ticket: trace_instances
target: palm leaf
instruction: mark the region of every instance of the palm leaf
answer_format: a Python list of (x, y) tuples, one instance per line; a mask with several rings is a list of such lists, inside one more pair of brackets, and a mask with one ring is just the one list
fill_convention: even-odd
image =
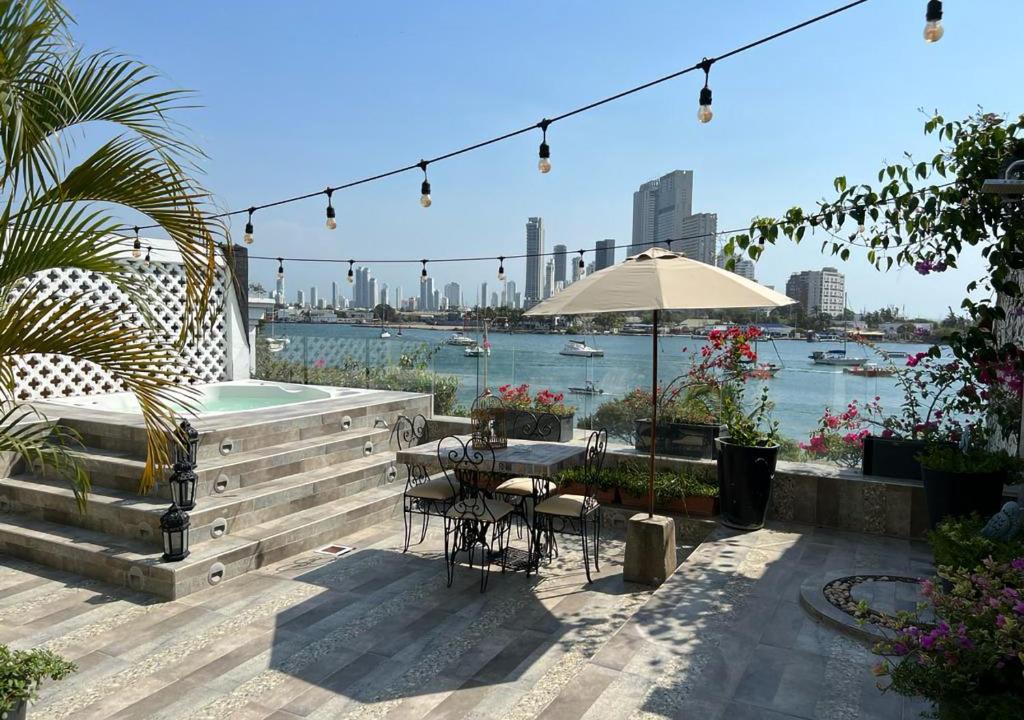
[(85, 512), (87, 495), (90, 489), (89, 477), (84, 465), (78, 457), (68, 452), (68, 447), (81, 447), (81, 439), (73, 429), (50, 422), (33, 408), (23, 405), (13, 405), (0, 415), (0, 453), (12, 453), (22, 460), (30, 469), (37, 470), (48, 467), (70, 482), (80, 511)]

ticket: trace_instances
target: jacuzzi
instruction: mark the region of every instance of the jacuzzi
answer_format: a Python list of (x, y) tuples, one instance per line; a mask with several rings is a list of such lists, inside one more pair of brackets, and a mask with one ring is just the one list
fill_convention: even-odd
[[(192, 386), (198, 393), (194, 400), (197, 414), (204, 416), (305, 403), (364, 394), (367, 390), (341, 387), (315, 386), (255, 380), (240, 380)], [(49, 403), (131, 414), (141, 414), (136, 397), (130, 391), (102, 395), (80, 396), (49, 399)], [(174, 406), (176, 410), (186, 413), (184, 408)]]

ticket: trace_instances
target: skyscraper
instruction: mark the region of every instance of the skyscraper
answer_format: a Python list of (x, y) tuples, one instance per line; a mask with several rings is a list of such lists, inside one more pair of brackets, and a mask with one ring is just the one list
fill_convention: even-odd
[(566, 273), (566, 255), (567, 251), (566, 246), (562, 244), (554, 245), (554, 280), (557, 284), (560, 280), (564, 285), (567, 278)]
[(385, 305), (389, 305), (389, 286), (385, 283), (381, 283), (379, 287), (379, 304)]
[(440, 307), (441, 294), (439, 289), (433, 289), (432, 294), (431, 310), (435, 311), (439, 309)]
[(444, 287), (444, 297), (448, 300), (448, 309), (453, 309), (459, 307), (461, 302), (461, 288), (458, 282), (449, 282)]
[(786, 295), (799, 302), (807, 313), (814, 315), (823, 313), (833, 316), (842, 316), (845, 310), (845, 276), (833, 267), (826, 267), (819, 271), (807, 270), (792, 274), (786, 284)]
[(424, 312), (437, 309), (434, 303), (434, 279), (431, 275), (426, 278), (421, 280), (420, 289), (419, 309)]
[(554, 261), (549, 258), (545, 264), (543, 291), (543, 300), (551, 297), (554, 291)]
[(488, 295), (487, 294), (488, 286), (488, 282), (482, 282), (480, 286), (479, 292), (478, 305), (481, 308), (486, 308)]
[(394, 307), (397, 309), (401, 309), (403, 304), (403, 291), (401, 286), (397, 286), (394, 290)]
[(353, 307), (362, 308), (372, 308), (375, 303), (374, 298), (370, 290), (370, 277), (369, 268), (365, 267), (356, 267), (354, 274), (354, 280), (352, 302)]
[(595, 244), (595, 255), (594, 260), (595, 266), (595, 270), (600, 270), (611, 266), (615, 264), (615, 247), (616, 243), (614, 239), (599, 240)]
[(365, 308), (373, 309), (379, 303), (379, 292), (377, 279), (370, 277), (368, 282)]
[(505, 306), (514, 309), (518, 307), (517, 294), (517, 286), (514, 280), (510, 280), (505, 283)]
[(296, 296), (296, 303), (300, 308), (305, 306), (304, 302), (305, 298), (304, 294), (302, 290), (298, 290)]
[(543, 285), (543, 277), (544, 229), (542, 217), (530, 217), (526, 225), (526, 252), (528, 256), (526, 260), (526, 272), (524, 305), (527, 309), (542, 299)]
[(331, 306), (337, 309), (338, 305), (338, 284), (336, 281), (332, 281), (331, 286)]
[(693, 172), (689, 171), (675, 170), (657, 179), (642, 184), (633, 197), (633, 220), (632, 243), (628, 255), (634, 255), (656, 243), (683, 236), (683, 221), (692, 214)]
[(713, 213), (699, 213), (683, 219), (680, 228), (680, 234), (675, 236), (683, 239), (671, 243), (671, 250), (682, 253), (688, 258), (704, 263), (714, 265), (716, 258), (717, 224), (717, 215)]
[(311, 307), (317, 307), (319, 297), (318, 292), (318, 288), (315, 286), (311, 286), (309, 300)]

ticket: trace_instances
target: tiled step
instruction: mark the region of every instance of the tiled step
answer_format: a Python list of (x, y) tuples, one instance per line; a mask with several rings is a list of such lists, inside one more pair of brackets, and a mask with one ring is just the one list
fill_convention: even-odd
[(141, 541), (117, 538), (101, 532), (49, 522), (20, 514), (0, 513), (0, 552), (67, 571), (173, 599), (234, 578), (264, 565), (328, 543), (344, 535), (387, 520), (400, 511), (403, 484), (395, 483), (370, 489), (298, 512), (245, 528), (218, 541), (197, 544), (188, 558), (176, 563), (164, 563), (158, 550)]
[[(393, 453), (384, 452), (284, 477), (199, 498), (196, 506), (190, 513), (193, 544), (216, 542), (247, 527), (357, 493), (369, 488), (404, 481), (404, 473), (395, 469)], [(88, 512), (80, 513), (73, 493), (67, 484), (57, 480), (44, 480), (27, 474), (0, 480), (0, 508), (7, 512), (16, 512), (38, 519), (95, 530), (123, 538), (138, 540), (155, 547), (160, 545), (159, 517), (167, 508), (167, 501), (156, 497), (140, 497), (134, 493), (96, 486), (90, 494)]]
[[(356, 429), (388, 426), (393, 427), (398, 414), (431, 416), (432, 396), (388, 391), (379, 391), (363, 395), (268, 409), (201, 417), (192, 423), (200, 433), (199, 465), (222, 456), (222, 447), (229, 446), (233, 453), (246, 452)], [(143, 460), (146, 444), (146, 429), (137, 422), (115, 425), (106, 420), (92, 419), (86, 412), (69, 413), (66, 407), (51, 405), (46, 408), (49, 417), (61, 417), (61, 422), (77, 431), (86, 447)]]
[[(387, 449), (391, 433), (389, 429), (358, 428), (335, 434), (293, 441), (270, 447), (232, 453), (225, 457), (209, 458), (200, 461), (196, 471), (198, 478), (197, 497), (206, 497), (280, 478), (343, 463)], [(84, 462), (94, 487), (114, 489), (126, 493), (136, 493), (144, 466), (144, 461), (120, 453), (87, 449), (72, 452)], [(169, 491), (165, 481), (157, 484), (150, 496), (169, 499)], [(60, 480), (48, 469), (43, 475), (45, 479)]]

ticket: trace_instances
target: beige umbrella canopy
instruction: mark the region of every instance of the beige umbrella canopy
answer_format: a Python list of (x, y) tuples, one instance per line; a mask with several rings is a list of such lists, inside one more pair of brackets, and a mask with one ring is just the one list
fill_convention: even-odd
[[(731, 272), (687, 258), (679, 253), (653, 247), (574, 283), (556, 295), (529, 309), (525, 315), (576, 315), (614, 312), (653, 311), (652, 398), (657, 396), (657, 347), (659, 310), (747, 308), (766, 308), (790, 305), (796, 301), (780, 293)], [(653, 515), (654, 493), (655, 444), (657, 425), (657, 406), (652, 407), (649, 494), (649, 514)]]

